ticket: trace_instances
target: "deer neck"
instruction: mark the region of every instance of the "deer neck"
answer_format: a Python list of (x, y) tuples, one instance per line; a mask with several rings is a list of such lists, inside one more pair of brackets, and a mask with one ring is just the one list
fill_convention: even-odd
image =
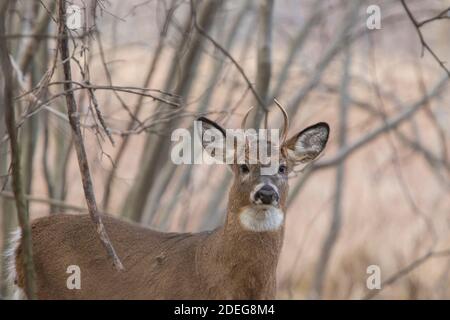
[[(232, 282), (227, 284), (239, 291), (248, 292), (263, 292), (273, 291), (275, 287), (275, 276), (283, 239), (284, 231), (284, 224), (277, 230), (265, 232), (257, 232), (246, 230), (240, 223), (238, 217), (239, 213), (229, 208), (227, 215), (227, 220), (224, 226), (220, 227), (211, 233), (208, 240), (204, 244), (201, 257), (204, 266), (214, 266), (208, 270), (220, 270), (220, 275), (209, 275), (209, 277), (214, 279), (219, 282)], [(252, 293), (248, 294), (253, 297)]]
[(250, 231), (245, 229), (240, 225), (237, 227), (226, 225), (223, 228), (222, 235), (219, 240), (220, 242), (217, 248), (220, 248), (223, 261), (226, 264), (229, 260), (233, 265), (238, 258), (240, 265), (247, 265), (250, 267), (254, 267), (261, 266), (265, 267), (269, 266), (276, 267), (280, 252), (283, 239), (284, 230), (281, 228), (275, 231), (260, 232)]
[[(250, 209), (246, 208), (242, 208), (238, 201), (233, 201), (234, 195), (230, 193), (229, 197), (226, 220), (221, 232), (221, 236), (218, 237), (216, 247), (220, 248), (219, 256), (222, 256), (223, 262), (240, 260), (241, 265), (246, 265), (253, 266), (255, 261), (263, 260), (267, 262), (262, 264), (264, 266), (272, 265), (276, 266), (281, 249), (284, 233), (284, 221), (278, 229), (270, 231), (257, 232), (248, 229), (243, 225), (240, 217), (243, 211)], [(282, 211), (285, 212), (284, 205)]]

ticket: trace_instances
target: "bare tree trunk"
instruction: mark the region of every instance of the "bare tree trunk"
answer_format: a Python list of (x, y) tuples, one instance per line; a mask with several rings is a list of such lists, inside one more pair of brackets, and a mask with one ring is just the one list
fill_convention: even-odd
[[(67, 180), (68, 170), (71, 155), (74, 150), (73, 145), (73, 138), (61, 134), (51, 126), (49, 128), (48, 124), (54, 123), (54, 116), (46, 112), (44, 121), (48, 125), (44, 127), (47, 132), (47, 138), (54, 143), (47, 154), (43, 154), (43, 167), (47, 174), (45, 174), (49, 194), (51, 198), (61, 201), (65, 201), (68, 190)], [(59, 100), (54, 102), (54, 107), (61, 112), (65, 114), (66, 110), (63, 101)], [(65, 212), (64, 208), (51, 205), (50, 203), (50, 214)], [(63, 73), (60, 69), (55, 72), (56, 81), (63, 81), (64, 77)], [(54, 32), (57, 33), (57, 26), (51, 23), (50, 27), (55, 28)], [(82, 98), (82, 94), (80, 94), (80, 99)], [(49, 193), (51, 189), (53, 193)]]
[[(211, 73), (210, 78), (207, 83), (209, 87), (207, 90), (207, 92), (203, 98), (200, 106), (198, 110), (200, 114), (202, 112), (208, 109), (209, 103), (212, 97), (217, 83), (222, 73), (224, 62), (226, 58), (220, 58), (222, 59), (217, 59), (214, 67)], [(231, 24), (232, 26), (227, 36), (223, 46), (226, 50), (231, 51), (236, 41), (242, 23), (245, 19), (245, 17), (251, 8), (249, 0), (245, 0), (245, 3), (239, 13), (235, 19)], [(221, 28), (221, 26), (218, 27)]]
[[(30, 37), (27, 38), (21, 54), (17, 61), (18, 61), (19, 67), (22, 71), (23, 74), (26, 74), (35, 54), (38, 49), (42, 40), (37, 37)], [(52, 16), (48, 13), (54, 11), (56, 6), (56, 1), (51, 1), (48, 8), (49, 12), (42, 8), (37, 18), (31, 34), (37, 34), (35, 35), (43, 34), (47, 29)], [(35, 6), (35, 2), (30, 4)], [(31, 20), (34, 21), (35, 19)]]
[(172, 177), (175, 173), (175, 171), (179, 170), (180, 166), (175, 166), (169, 161), (164, 164), (155, 180), (153, 187), (148, 196), (141, 215), (141, 223), (148, 225), (152, 222), (155, 214), (160, 204), (160, 198), (164, 192)]
[(222, 180), (220, 185), (221, 189), (211, 193), (212, 197), (209, 202), (204, 212), (202, 219), (201, 229), (207, 230), (212, 229), (218, 226), (221, 221), (225, 218), (226, 209), (227, 209), (225, 205), (221, 206), (222, 203), (226, 203), (228, 199), (227, 193), (232, 180), (232, 175), (229, 173), (227, 171), (225, 176)]
[[(223, 214), (226, 210), (225, 206), (221, 207), (220, 204), (226, 202), (223, 200), (228, 198), (228, 191), (232, 176), (229, 172), (226, 172), (224, 176), (220, 178), (220, 182), (213, 192), (211, 192), (214, 196), (209, 199), (207, 205), (201, 215), (203, 223), (199, 226), (201, 230), (209, 229), (217, 226), (223, 216)], [(246, 61), (250, 51), (252, 36), (258, 22), (256, 17), (250, 24), (243, 41), (245, 44), (239, 54), (237, 61)], [(229, 90), (230, 94), (227, 95), (223, 103), (221, 109), (229, 110), (235, 94), (241, 87), (240, 81), (233, 81), (230, 89)], [(248, 87), (245, 91), (243, 96), (245, 96), (245, 92), (248, 92)], [(219, 209), (223, 208), (223, 210)]]
[(96, 202), (86, 153), (80, 127), (80, 120), (72, 88), (72, 81), (70, 57), (68, 41), (68, 33), (65, 25), (66, 13), (65, 0), (59, 0), (59, 24), (58, 33), (61, 37), (59, 44), (59, 49), (61, 53), (61, 59), (63, 66), (65, 82), (64, 87), (69, 121), (72, 129), (72, 135), (77, 156), (86, 201), (90, 216), (95, 225), (101, 241), (113, 263), (117, 270), (123, 270), (124, 268), (111, 243), (109, 237), (103, 224), (102, 217), (99, 215)]
[(21, 137), (21, 144), (24, 145), (22, 157), (23, 178), (25, 191), (26, 195), (31, 193), (33, 177), (33, 169), (34, 157), (36, 149), (38, 133), (39, 125), (39, 117), (31, 117), (22, 127), (23, 129)]
[[(35, 273), (33, 261), (31, 232), (29, 221), (29, 215), (23, 189), (20, 157), (21, 155), (18, 141), (13, 98), (13, 94), (14, 90), (12, 76), (12, 68), (6, 41), (6, 37), (0, 40), (0, 58), (1, 68), (5, 79), (3, 88), (0, 88), (3, 92), (3, 99), (2, 103), (5, 109), (5, 120), (10, 142), (11, 154), (12, 182), (19, 222), (22, 230), (22, 261), (24, 265), (25, 275), (25, 291), (28, 299), (36, 299)], [(3, 0), (0, 4), (0, 38), (5, 35), (5, 26), (6, 14), (9, 0)]]
[[(168, 159), (170, 145), (167, 141), (167, 136), (153, 136), (149, 137), (146, 146), (146, 153), (143, 162), (145, 166), (126, 198), (121, 212), (127, 217), (135, 221), (139, 221), (143, 213), (148, 197), (153, 197), (149, 194), (152, 189), (157, 175), (166, 164)], [(192, 37), (187, 52), (183, 52), (185, 45), (183, 41), (179, 47), (166, 83), (165, 90), (186, 98), (192, 87), (196, 72), (197, 67), (201, 56), (201, 47), (203, 43), (203, 38), (200, 34), (196, 33)], [(205, 29), (209, 29), (213, 21), (215, 14), (220, 7), (223, 1), (207, 1), (201, 6), (198, 23)], [(178, 122), (174, 120), (162, 126), (159, 130), (168, 133)], [(158, 190), (164, 190), (170, 180), (172, 175), (175, 170), (172, 170), (164, 180), (164, 185), (158, 186)], [(181, 69), (176, 79), (175, 89), (171, 90), (175, 76), (175, 71), (181, 64)], [(189, 21), (186, 26), (185, 30), (189, 31), (191, 23)]]
[[(43, 119), (44, 142), (42, 156), (42, 166), (48, 193), (50, 198), (61, 201), (65, 200), (68, 189), (67, 182), (67, 178), (68, 172), (67, 168), (69, 164), (70, 157), (73, 151), (73, 139), (62, 134), (53, 128), (50, 124), (54, 123), (54, 116), (50, 113), (46, 112), (42, 114)], [(62, 113), (67, 112), (61, 100), (55, 100), (53, 104), (56, 109)], [(64, 212), (65, 208), (54, 206), (50, 203), (49, 212), (51, 214)], [(61, 71), (55, 72), (56, 81), (62, 82), (64, 77)], [(46, 43), (41, 49), (45, 50)], [(44, 97), (47, 92), (43, 92)], [(47, 62), (43, 64), (47, 66)], [(82, 97), (80, 93), (80, 100)]]
[[(207, 92), (202, 101), (197, 111), (200, 114), (204, 112), (208, 109), (209, 103), (214, 91), (216, 84), (220, 77), (223, 66), (224, 60), (220, 59), (217, 59), (214, 67), (211, 73), (210, 78), (207, 83), (211, 87), (207, 88)], [(238, 31), (244, 19), (250, 8), (250, 1), (246, 1), (233, 23), (224, 43), (224, 47), (229, 51), (231, 50), (238, 34)], [(181, 175), (177, 180), (178, 182), (176, 188), (172, 193), (173, 199), (177, 198), (185, 187), (191, 176), (193, 166), (189, 166), (182, 168), (183, 171)], [(161, 191), (153, 196), (148, 198), (148, 203), (144, 211), (141, 222), (148, 223), (153, 220), (153, 215), (158, 208), (155, 197), (156, 195), (160, 196), (160, 193), (165, 191)], [(178, 202), (174, 201), (161, 213), (157, 215), (164, 214), (165, 220), (169, 219), (170, 215), (174, 210)], [(230, 108), (230, 106), (226, 106), (226, 108)], [(154, 194), (153, 189), (151, 194)], [(158, 183), (155, 184), (157, 187)]]
[(265, 105), (255, 108), (252, 128), (258, 128), (261, 121), (265, 116), (265, 121), (267, 124), (268, 110), (268, 103), (267, 99), (272, 69), (271, 53), (272, 47), (272, 24), (273, 8), (274, 0), (264, 0), (260, 2), (259, 17), (257, 60), (256, 91)]
[[(33, 167), (39, 129), (39, 125), (40, 117), (35, 116), (30, 118), (22, 127), (21, 142), (25, 146), (22, 157), (23, 179), (25, 186), (25, 194), (31, 194), (33, 178)], [(28, 68), (31, 72), (31, 82), (33, 87), (37, 84), (41, 76), (46, 72), (47, 66), (47, 39), (31, 38), (26, 44), (25, 52), (20, 58), (19, 67), (24, 75)], [(33, 20), (39, 20), (33, 27), (33, 34), (40, 34), (47, 29), (50, 20), (50, 16), (47, 11), (40, 7), (40, 5), (37, 1), (36, 3), (31, 3), (33, 15)], [(54, 10), (54, 1), (50, 10)], [(27, 108), (31, 107), (30, 103)]]
[[(8, 199), (0, 196), (0, 208), (2, 223), (2, 227), (1, 231), (2, 235), (2, 248), (0, 254), (1, 267), (0, 284), (0, 298), (7, 298), (11, 296), (12, 292), (7, 280), (8, 276), (7, 262), (4, 253), (8, 247), (11, 233), (17, 226), (17, 215), (14, 203), (14, 199)], [(4, 187), (6, 190), (10, 190), (10, 183), (6, 183), (9, 178), (8, 174), (9, 168), (8, 145), (7, 140), (3, 142), (0, 142), (0, 188)], [(4, 113), (6, 108), (0, 107), (0, 141), (7, 133)], [(4, 92), (5, 80), (4, 73), (0, 71), (0, 100), (1, 102), (5, 101)]]
[[(162, 32), (161, 32), (157, 47), (150, 62), (150, 66), (143, 83), (143, 87), (145, 88), (149, 87), (153, 76), (163, 51), (166, 37), (169, 29), (169, 25), (175, 11), (174, 0), (167, 13)], [(119, 147), (116, 155), (114, 161), (115, 166), (112, 169), (107, 178), (105, 185), (105, 191), (102, 202), (104, 210), (108, 211), (109, 202), (114, 183), (114, 178), (117, 172), (117, 170), (124, 155), (129, 141), (129, 137), (125, 135)], [(138, 118), (143, 105), (144, 96), (142, 94), (138, 99), (134, 108), (134, 116)], [(133, 129), (136, 120), (131, 119), (127, 129), (129, 130)]]
[[(246, 33), (243, 37), (243, 41), (246, 45), (242, 47), (238, 57), (237, 61), (246, 61), (252, 45), (252, 37), (254, 32), (254, 28), (256, 27), (258, 20), (252, 16), (252, 20)], [(242, 86), (239, 81), (232, 81), (232, 84), (229, 90), (230, 94), (227, 95), (219, 110), (226, 110), (230, 107), (234, 97), (236, 93)], [(249, 92), (247, 87), (244, 92), (244, 97), (246, 92)]]
[(355, 0), (348, 4), (348, 8), (342, 25), (327, 50), (322, 57), (315, 68), (315, 72), (302, 87), (289, 103), (287, 108), (293, 118), (298, 111), (299, 106), (313, 89), (319, 84), (323, 73), (333, 60), (333, 59), (342, 49), (351, 43), (347, 40), (351, 37), (350, 31), (356, 19), (362, 0)]
[(296, 57), (299, 53), (312, 30), (322, 19), (321, 6), (323, 0), (316, 0), (314, 3), (313, 11), (305, 22), (303, 26), (299, 31), (295, 38), (291, 42), (289, 51), (276, 81), (276, 85), (271, 93), (270, 97), (277, 98), (281, 91), (281, 90), (289, 76), (289, 71)]
[[(334, 203), (331, 220), (330, 227), (322, 248), (317, 266), (313, 286), (314, 284), (314, 289), (313, 298), (322, 298), (328, 265), (330, 259), (341, 229), (342, 219), (342, 200), (344, 188), (345, 166), (345, 161), (340, 161), (337, 165), (336, 171), (335, 192)], [(344, 58), (343, 71), (341, 83), (339, 124), (339, 148), (345, 148), (347, 141), (347, 134), (349, 106), (349, 96), (351, 77), (351, 53), (350, 46), (346, 46), (346, 50), (344, 50)]]

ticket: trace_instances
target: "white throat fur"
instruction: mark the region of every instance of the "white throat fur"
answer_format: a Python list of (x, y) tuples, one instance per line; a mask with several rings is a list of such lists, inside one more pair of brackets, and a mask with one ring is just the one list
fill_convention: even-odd
[(249, 207), (245, 209), (240, 213), (239, 217), (241, 225), (246, 229), (250, 231), (259, 232), (270, 231), (274, 231), (280, 228), (282, 224), (284, 219), (284, 215), (282, 211), (278, 208), (271, 206), (266, 207), (268, 208), (257, 208)]

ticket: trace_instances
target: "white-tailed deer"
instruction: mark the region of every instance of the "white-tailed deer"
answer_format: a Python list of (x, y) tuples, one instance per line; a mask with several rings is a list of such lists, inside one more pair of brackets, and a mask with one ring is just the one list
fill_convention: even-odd
[[(34, 260), (36, 272), (37, 298), (42, 299), (274, 299), (276, 291), (276, 270), (283, 239), (288, 188), (288, 175), (296, 164), (309, 162), (317, 157), (326, 145), (329, 134), (329, 126), (325, 123), (319, 123), (309, 127), (287, 140), (288, 120), (286, 112), (280, 106), (285, 120), (279, 152), (279, 166), (273, 175), (261, 175), (262, 164), (234, 163), (229, 165), (235, 177), (230, 190), (225, 224), (212, 231), (196, 233), (163, 233), (104, 215), (104, 225), (126, 270), (116, 272), (98, 237), (95, 228), (88, 215), (53, 215), (32, 221), (32, 236)], [(12, 252), (12, 275), (18, 287), (24, 288), (24, 273), (21, 261), (21, 248), (20, 237), (16, 237)], [(79, 266), (81, 273), (81, 289), (68, 289), (67, 284), (68, 277), (67, 268), (72, 265)], [(227, 132), (214, 122), (205, 118), (198, 118), (204, 130), (210, 129), (217, 130), (225, 136)]]

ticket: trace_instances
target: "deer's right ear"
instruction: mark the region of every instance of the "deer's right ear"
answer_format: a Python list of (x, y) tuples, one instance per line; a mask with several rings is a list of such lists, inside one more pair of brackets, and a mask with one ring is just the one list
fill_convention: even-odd
[(323, 122), (320, 122), (305, 129), (285, 142), (287, 149), (292, 151), (293, 155), (293, 159), (297, 162), (302, 163), (306, 163), (316, 159), (319, 154), (323, 151), (327, 143), (329, 136), (330, 128), (328, 124)]
[(203, 149), (207, 152), (210, 156), (219, 161), (224, 161), (224, 155), (226, 143), (226, 132), (220, 125), (213, 121), (204, 117), (199, 117), (196, 122), (197, 132), (201, 141)]

